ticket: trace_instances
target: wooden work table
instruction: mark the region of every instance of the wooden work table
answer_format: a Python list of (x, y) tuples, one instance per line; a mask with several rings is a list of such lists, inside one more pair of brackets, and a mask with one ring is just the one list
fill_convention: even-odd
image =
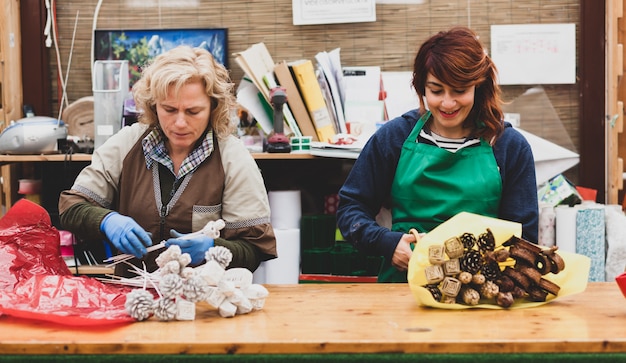
[(332, 353), (385, 354), (408, 353), (419, 354), (564, 353), (626, 353), (626, 301), (615, 283), (590, 283), (585, 292), (560, 299), (539, 307), (514, 310), (473, 309), (448, 310), (418, 307), (407, 284), (325, 284), (267, 285), (270, 294), (263, 310), (230, 318), (219, 317), (208, 305), (197, 305), (196, 321), (159, 322), (152, 318), (146, 321), (98, 328), (78, 328), (26, 320), (5, 316), (0, 317), (0, 355), (40, 354), (47, 355), (70, 354), (161, 354), (190, 355), (217, 354), (241, 355), (260, 354), (327, 354)]

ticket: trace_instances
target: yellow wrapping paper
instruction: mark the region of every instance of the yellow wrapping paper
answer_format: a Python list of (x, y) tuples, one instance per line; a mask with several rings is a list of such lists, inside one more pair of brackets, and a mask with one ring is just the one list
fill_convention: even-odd
[[(478, 305), (448, 304), (436, 301), (428, 290), (423, 287), (427, 282), (424, 270), (430, 263), (428, 257), (428, 249), (430, 245), (441, 244), (449, 238), (461, 235), (467, 231), (477, 236), (485, 232), (489, 228), (494, 235), (498, 247), (512, 236), (521, 237), (522, 224), (465, 212), (461, 212), (440, 225), (422, 237), (415, 247), (409, 263), (407, 276), (410, 288), (418, 304), (425, 306), (446, 309), (460, 309), (477, 308), (504, 309), (496, 304), (494, 299), (482, 299)], [(556, 299), (582, 292), (586, 289), (590, 267), (590, 259), (582, 255), (556, 250), (565, 262), (565, 268), (557, 274), (549, 273), (543, 277), (559, 285), (561, 288), (557, 296), (549, 294), (545, 302), (534, 302), (523, 299), (516, 299), (514, 304), (507, 309), (514, 309), (534, 307), (548, 303)]]

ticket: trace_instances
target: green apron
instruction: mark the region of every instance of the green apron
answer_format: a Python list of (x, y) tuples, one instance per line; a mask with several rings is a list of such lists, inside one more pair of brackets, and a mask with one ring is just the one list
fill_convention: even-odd
[[(421, 232), (428, 232), (458, 213), (463, 211), (497, 218), (502, 188), (501, 178), (491, 145), (481, 139), (480, 145), (463, 148), (454, 153), (432, 145), (417, 142), (418, 134), (431, 115), (429, 111), (420, 119), (403, 145), (391, 190), (392, 206), (392, 230), (407, 233), (412, 227)], [(407, 272), (395, 269), (385, 258), (378, 277), (378, 282), (407, 282)]]

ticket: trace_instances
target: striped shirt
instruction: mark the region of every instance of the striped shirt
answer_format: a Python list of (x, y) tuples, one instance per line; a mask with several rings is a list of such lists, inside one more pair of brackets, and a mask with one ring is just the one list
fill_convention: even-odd
[(451, 152), (454, 153), (462, 148), (474, 146), (480, 144), (480, 140), (474, 137), (456, 138), (447, 138), (439, 135), (426, 128), (422, 128), (418, 137), (417, 142), (428, 143)]

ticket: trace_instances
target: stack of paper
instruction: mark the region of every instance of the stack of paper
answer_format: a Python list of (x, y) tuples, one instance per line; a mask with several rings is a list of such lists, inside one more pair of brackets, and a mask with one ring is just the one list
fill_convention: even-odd
[(341, 93), (341, 83), (343, 79), (340, 57), (340, 49), (338, 48), (330, 52), (319, 52), (315, 57), (320, 70), (320, 84), (325, 83), (328, 87), (330, 101), (326, 103), (331, 106), (331, 110), (335, 116), (336, 121), (335, 128), (338, 133), (348, 133), (344, 114), (343, 99)]
[(331, 142), (337, 133), (334, 126), (320, 85), (317, 79), (312, 61), (307, 59), (303, 59), (289, 64), (292, 74), (315, 127), (318, 139), (323, 142)]
[(343, 76), (345, 91), (345, 117), (346, 121), (350, 126), (350, 133), (364, 138), (368, 138), (376, 131), (376, 124), (385, 121), (385, 103), (381, 96), (381, 88), (382, 80), (380, 67), (372, 66), (367, 67), (343, 67)]
[(311, 154), (317, 156), (334, 157), (341, 158), (354, 159), (358, 158), (360, 152), (362, 148), (362, 144), (344, 145), (339, 145), (322, 142), (313, 142), (311, 145)]
[[(247, 79), (242, 80), (245, 86), (240, 86), (237, 93), (237, 101), (250, 112), (259, 123), (266, 134), (270, 134), (273, 130), (273, 121), (270, 93), (275, 81), (273, 73), (275, 64), (269, 52), (264, 43), (257, 43), (242, 52), (234, 54), (236, 63), (242, 68), (246, 75)], [(285, 124), (283, 129), (286, 134), (293, 133), (297, 136), (303, 136), (287, 106), (282, 110), (285, 116)], [(250, 82), (257, 89), (250, 88)], [(246, 80), (249, 84), (245, 84)]]

